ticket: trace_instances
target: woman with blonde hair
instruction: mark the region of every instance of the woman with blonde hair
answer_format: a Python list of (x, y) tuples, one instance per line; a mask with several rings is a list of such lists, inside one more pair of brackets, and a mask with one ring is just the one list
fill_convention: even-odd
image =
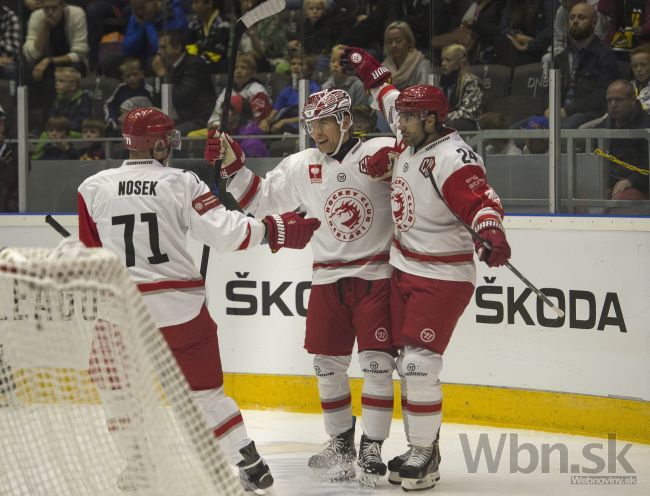
[(440, 87), (445, 91), (449, 101), (449, 110), (446, 125), (460, 131), (469, 131), (477, 129), (480, 115), (483, 96), (483, 90), (480, 79), (468, 70), (468, 56), (466, 48), (459, 44), (452, 44), (443, 48), (442, 54)]
[(413, 32), (407, 23), (402, 21), (394, 21), (387, 26), (384, 36), (384, 52), (386, 57), (383, 63), (392, 73), (392, 82), (400, 91), (410, 86), (428, 83), (428, 76), (430, 72), (430, 65), (428, 60), (426, 60), (424, 54), (415, 47), (415, 38)]

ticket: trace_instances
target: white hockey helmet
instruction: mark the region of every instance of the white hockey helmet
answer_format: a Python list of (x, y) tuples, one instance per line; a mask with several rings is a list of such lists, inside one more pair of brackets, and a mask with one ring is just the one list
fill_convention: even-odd
[(341, 123), (346, 112), (351, 117), (351, 99), (348, 93), (341, 89), (326, 89), (310, 95), (303, 109), (302, 116), (305, 123), (330, 116), (336, 116), (337, 122)]
[[(312, 129), (311, 122), (328, 117), (334, 116), (339, 126), (341, 134), (338, 144), (334, 152), (328, 155), (335, 155), (339, 150), (343, 141), (344, 133), (349, 130), (352, 125), (351, 98), (347, 92), (341, 89), (327, 89), (311, 94), (304, 106), (302, 114), (303, 122), (309, 134), (312, 135)], [(348, 127), (344, 129), (344, 118), (346, 114), (349, 118), (349, 122)]]

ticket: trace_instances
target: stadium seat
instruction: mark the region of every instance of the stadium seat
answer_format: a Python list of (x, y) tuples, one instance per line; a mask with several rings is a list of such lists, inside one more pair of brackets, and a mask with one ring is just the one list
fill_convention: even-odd
[(544, 97), (548, 89), (548, 75), (544, 74), (543, 65), (539, 63), (518, 66), (514, 68), (510, 92), (509, 94), (515, 96)]
[(497, 112), (502, 113), (510, 117), (510, 121), (514, 123), (534, 114), (539, 114), (543, 113), (547, 106), (547, 102), (544, 98), (518, 95), (510, 95), (497, 100), (488, 100), (486, 106), (486, 112)]
[(487, 102), (497, 100), (504, 97), (508, 94), (512, 72), (510, 67), (496, 64), (490, 64), (486, 65), (477, 65), (468, 67), (469, 71), (478, 77), (482, 84), (483, 90), (483, 99), (484, 107)]
[(120, 83), (120, 80), (104, 76), (97, 76), (95, 77), (88, 77), (80, 79), (80, 88), (89, 92), (93, 103), (93, 117), (99, 118), (103, 118), (103, 106), (108, 97), (112, 94)]

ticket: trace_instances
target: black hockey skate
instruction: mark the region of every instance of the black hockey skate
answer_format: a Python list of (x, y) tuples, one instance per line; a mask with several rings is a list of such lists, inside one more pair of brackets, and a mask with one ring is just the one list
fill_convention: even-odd
[[(389, 461), (387, 466), (389, 472), (388, 481), (392, 484), (397, 485), (401, 485), (401, 479), (399, 472), (401, 468), (411, 454), (413, 447), (409, 443), (409, 449), (404, 453), (395, 457)], [(439, 445), (439, 430), (434, 442), (434, 446), (438, 457), (438, 465), (440, 464), (441, 460)], [(440, 480), (439, 473), (436, 477), (436, 482)]]
[(438, 448), (435, 442), (431, 446), (425, 447), (411, 446), (410, 454), (407, 460), (403, 464), (399, 471), (399, 476), (401, 479), (401, 486), (404, 491), (411, 491), (422, 490), (434, 487), (439, 477), (439, 462), (440, 460)]
[(254, 492), (258, 494), (263, 494), (263, 491), (271, 487), (274, 481), (269, 468), (264, 459), (258, 454), (253, 440), (249, 444), (240, 450), (243, 457), (242, 461), (238, 463), (240, 480), (246, 492)]
[(318, 478), (331, 481), (339, 481), (353, 479), (356, 475), (354, 467), (354, 463), (356, 459), (356, 452), (354, 439), (355, 431), (354, 418), (353, 421), (353, 426), (348, 430), (336, 436), (331, 437), (323, 450), (319, 453), (310, 457), (307, 465), (312, 469)]
[(400, 469), (409, 457), (412, 451), (411, 445), (409, 445), (409, 449), (404, 453), (395, 457), (388, 462), (387, 466), (389, 473), (388, 480), (391, 484), (400, 485), (401, 481), (399, 474)]
[(387, 466), (383, 462), (381, 456), (381, 448), (384, 441), (376, 441), (369, 439), (364, 433), (361, 437), (359, 452), (359, 457), (356, 464), (363, 470), (359, 477), (359, 482), (364, 485), (375, 488), (379, 479), (386, 474)]

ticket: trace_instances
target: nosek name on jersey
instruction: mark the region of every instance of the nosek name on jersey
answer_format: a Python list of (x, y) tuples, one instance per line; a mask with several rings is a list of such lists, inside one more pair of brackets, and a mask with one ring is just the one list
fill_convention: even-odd
[(155, 189), (158, 181), (140, 180), (127, 180), (118, 182), (118, 196), (131, 195), (144, 195), (157, 196)]

